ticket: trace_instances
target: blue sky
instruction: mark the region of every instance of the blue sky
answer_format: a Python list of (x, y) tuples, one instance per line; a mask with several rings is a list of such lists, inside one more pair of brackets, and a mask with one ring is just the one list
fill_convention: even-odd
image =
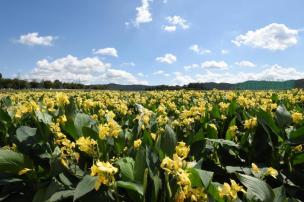
[(217, 0), (93, 0), (88, 1), (80, 0), (29, 0), (25, 1), (15, 0), (0, 0), (0, 23), (2, 27), (0, 34), (0, 72), (6, 77), (15, 77), (19, 74), (24, 79), (59, 79), (65, 81), (79, 81), (83, 83), (108, 83), (112, 82), (126, 84), (140, 83), (153, 85), (158, 84), (182, 85), (191, 82), (239, 82), (247, 80), (282, 80), (304, 78), (304, 56), (303, 33), (304, 23), (304, 0), (287, 1), (283, 0), (254, 1), (236, 0), (231, 1)]

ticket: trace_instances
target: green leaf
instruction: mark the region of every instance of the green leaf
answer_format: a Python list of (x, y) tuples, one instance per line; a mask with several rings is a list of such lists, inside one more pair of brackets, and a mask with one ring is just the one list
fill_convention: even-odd
[(304, 153), (299, 153), (301, 154), (296, 154), (293, 159), (293, 163), (294, 165), (303, 164), (304, 162)]
[[(27, 126), (23, 126), (19, 127), (16, 131), (16, 137), (19, 142), (22, 143), (33, 144), (31, 143), (36, 142), (38, 141), (34, 138), (36, 134), (37, 129), (36, 128), (32, 128)], [(33, 141), (30, 141), (31, 140)]]
[(135, 183), (122, 181), (117, 181), (116, 184), (117, 182), (117, 186), (123, 188), (135, 191), (141, 195), (143, 196), (143, 186)]
[(165, 130), (165, 134), (161, 136), (161, 140), (160, 147), (164, 153), (168, 156), (172, 156), (175, 151), (175, 147), (177, 143), (177, 140), (176, 135), (172, 128), (170, 126), (166, 125)]
[(74, 190), (66, 190), (62, 191), (56, 192), (49, 198), (49, 200), (46, 201), (48, 202), (58, 202), (63, 200), (69, 198), (73, 197), (74, 193)]
[(274, 201), (275, 202), (284, 202), (286, 199), (285, 189), (284, 186), (279, 186), (281, 187), (278, 187), (274, 189), (273, 190), (275, 196)]
[(81, 136), (79, 136), (76, 128), (72, 119), (68, 119), (63, 126), (63, 129), (75, 140), (76, 140)]
[(35, 113), (38, 120), (46, 124), (51, 124), (52, 122), (52, 116), (49, 114), (45, 112), (37, 111)]
[(73, 201), (75, 201), (80, 198), (87, 194), (93, 190), (95, 189), (95, 184), (97, 177), (93, 177), (89, 175), (87, 175), (78, 183), (74, 193)]
[(291, 114), (289, 113), (284, 105), (280, 105), (280, 107), (279, 105), (276, 111), (276, 121), (279, 127), (284, 128), (291, 124), (292, 120), (291, 118)]
[(288, 142), (293, 145), (295, 145), (304, 144), (304, 127), (302, 127), (296, 130), (293, 130), (289, 133), (288, 138), (289, 138)]
[(145, 150), (143, 149), (142, 149), (138, 151), (136, 157), (134, 167), (134, 175), (135, 175), (134, 177), (137, 182), (141, 183), (143, 182), (144, 174), (146, 167), (147, 167), (146, 164)]
[(77, 113), (74, 120), (74, 124), (78, 135), (79, 137), (84, 135), (83, 134), (82, 128), (85, 127), (90, 127), (90, 126), (92, 122), (92, 120), (90, 116), (86, 114), (82, 113)]
[(237, 176), (240, 181), (247, 189), (247, 198), (250, 200), (254, 200), (269, 201), (269, 202), (274, 200), (274, 193), (269, 185), (265, 182), (257, 178), (247, 175), (241, 174), (237, 174)]
[(18, 172), (25, 168), (33, 169), (33, 164), (30, 158), (25, 155), (21, 153), (13, 152), (15, 151), (1, 149), (0, 152), (0, 174), (1, 172), (5, 173), (18, 174)]
[(219, 139), (213, 139), (205, 138), (206, 140), (211, 142), (220, 144), (221, 146), (226, 145), (232, 147), (240, 148), (239, 147), (239, 145), (234, 142), (229, 140)]
[(196, 172), (205, 188), (207, 188), (212, 180), (213, 176), (214, 173), (212, 172), (199, 169), (192, 169)]
[(116, 164), (118, 164), (120, 168), (120, 171), (123, 176), (124, 177), (132, 181), (134, 181), (134, 165), (135, 163), (133, 159), (129, 157), (124, 157), (126, 158), (122, 158), (117, 161), (116, 160)]

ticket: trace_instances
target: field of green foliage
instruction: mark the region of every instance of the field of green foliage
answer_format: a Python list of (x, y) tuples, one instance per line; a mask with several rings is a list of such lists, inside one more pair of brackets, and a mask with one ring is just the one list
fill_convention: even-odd
[(151, 202), (178, 201), (274, 201), (278, 202), (303, 200), (304, 186), (304, 106), (304, 91), (295, 89), (287, 91), (161, 91), (137, 92), (99, 91), (0, 91), (0, 201), (31, 201), (35, 202), (76, 201), (84, 202), (105, 201), (138, 201)]

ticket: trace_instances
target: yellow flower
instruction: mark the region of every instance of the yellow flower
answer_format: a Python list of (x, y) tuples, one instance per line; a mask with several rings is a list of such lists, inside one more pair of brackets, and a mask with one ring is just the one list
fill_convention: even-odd
[(278, 171), (275, 169), (271, 167), (270, 167), (268, 168), (267, 169), (267, 170), (265, 174), (266, 176), (269, 175), (270, 175), (274, 178), (276, 178), (278, 174)]
[(62, 125), (63, 124), (68, 121), (67, 120), (67, 119), (65, 115), (61, 115), (63, 116), (58, 117), (57, 122)]
[(249, 119), (245, 120), (244, 127), (246, 129), (252, 129), (256, 127), (257, 125), (257, 118), (256, 117)]
[(84, 138), (86, 137), (81, 137), (76, 141), (76, 145), (78, 145), (80, 151), (82, 151), (91, 156), (93, 156), (95, 153), (95, 145), (97, 144), (96, 141), (88, 137)]
[(210, 127), (217, 131), (217, 128), (215, 124), (212, 123), (207, 125), (211, 126)]
[(219, 194), (222, 199), (224, 196), (230, 196), (230, 194), (231, 188), (229, 184), (225, 182), (222, 186), (218, 187)]
[(33, 169), (25, 168), (21, 170), (18, 172), (18, 175), (23, 175), (27, 173)]
[(135, 149), (137, 149), (141, 146), (142, 142), (142, 140), (140, 139), (138, 139), (134, 141), (133, 145)]
[(100, 186), (103, 184), (107, 186), (111, 185), (115, 180), (114, 176), (118, 171), (118, 169), (108, 162), (103, 162), (97, 161), (95, 165), (94, 163), (91, 168), (91, 176), (96, 176), (98, 177), (95, 183), (95, 187), (96, 191), (99, 190)]
[(301, 122), (303, 119), (303, 114), (298, 112), (294, 112), (292, 115), (292, 121), (297, 124)]
[(251, 171), (256, 174), (260, 172), (260, 170), (258, 166), (254, 163), (252, 163), (251, 166), (252, 166)]
[(292, 151), (297, 152), (301, 152), (303, 149), (302, 145), (299, 145), (294, 147), (293, 146)]
[(183, 159), (187, 158), (188, 155), (190, 151), (190, 147), (185, 145), (187, 144), (184, 142), (178, 142), (178, 144), (175, 149), (176, 153), (179, 157)]
[(237, 193), (240, 192), (246, 193), (242, 186), (238, 185), (234, 180), (230, 180), (231, 185), (225, 182), (222, 186), (218, 187), (219, 194), (221, 198), (228, 197), (229, 199), (236, 200), (238, 196)]
[(152, 133), (150, 134), (152, 139), (155, 141), (157, 136), (155, 133)]
[(69, 100), (67, 95), (63, 93), (57, 93), (56, 98), (56, 100), (59, 106), (63, 106), (64, 105), (69, 104)]
[(189, 185), (190, 187), (191, 183), (191, 182), (189, 178), (189, 173), (188, 173), (181, 169), (178, 173), (178, 179), (177, 184), (181, 185), (182, 186), (187, 186)]
[(112, 137), (117, 138), (121, 131), (121, 127), (120, 126), (114, 119), (111, 119), (107, 122), (109, 123), (101, 124), (98, 126), (99, 130), (99, 138), (101, 139), (105, 139), (107, 137)]
[(228, 129), (228, 130), (232, 136), (235, 136), (237, 132), (238, 128), (236, 125), (232, 125), (234, 126), (230, 126)]

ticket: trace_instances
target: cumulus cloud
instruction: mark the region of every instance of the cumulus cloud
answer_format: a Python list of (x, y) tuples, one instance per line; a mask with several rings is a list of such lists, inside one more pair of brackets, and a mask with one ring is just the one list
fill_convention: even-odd
[(106, 56), (118, 57), (118, 52), (115, 48), (107, 47), (109, 48), (96, 49), (98, 50), (94, 49), (92, 50), (94, 54), (96, 54)]
[(121, 70), (112, 68), (111, 64), (105, 63), (96, 57), (91, 58), (91, 57), (80, 59), (72, 55), (68, 55), (68, 56), (50, 61), (44, 59), (37, 61), (36, 66), (30, 74), (23, 76), (27, 79), (48, 80), (56, 80), (56, 79), (67, 82), (75, 82), (79, 81), (83, 83), (90, 84), (118, 83), (123, 84), (147, 84), (147, 81), (141, 80), (137, 78), (132, 74), (128, 72)]
[(213, 61), (206, 61), (201, 64), (201, 67), (203, 68), (210, 69), (208, 68), (213, 69), (226, 69), (228, 68), (228, 64), (226, 62), (222, 61), (217, 61), (211, 60)]
[(30, 46), (40, 45), (41, 46), (52, 46), (54, 41), (57, 37), (51, 36), (39, 36), (39, 33), (37, 32), (32, 32), (34, 33), (30, 33), (23, 35), (21, 35), (17, 41), (18, 43)]
[(175, 72), (174, 75), (175, 75), (171, 83), (173, 84), (171, 85), (183, 85), (195, 82), (197, 81), (191, 77), (191, 76), (183, 74), (184, 73), (179, 72)]
[(299, 31), (294, 29), (289, 28), (285, 25), (283, 24), (273, 23), (261, 28), (254, 31), (248, 31), (246, 34), (237, 36), (232, 42), (233, 43), (237, 46), (239, 46), (246, 45), (251, 47), (258, 48), (267, 49), (272, 51), (283, 50), (287, 49), (289, 47), (296, 45), (298, 42), (298, 37)]
[(194, 44), (190, 46), (189, 49), (190, 50), (194, 52), (195, 53), (203, 55), (203, 54), (207, 54), (211, 53), (211, 50), (205, 49), (204, 49), (197, 44)]
[(160, 75), (168, 77), (171, 75), (167, 73), (166, 74), (163, 70), (159, 70), (154, 72), (153, 71), (153, 75)]
[(179, 27), (182, 29), (188, 29), (189, 27), (187, 20), (186, 20), (179, 16), (168, 16), (166, 19), (167, 23), (168, 23), (167, 25), (163, 25), (162, 28), (164, 31), (169, 32), (175, 32), (178, 26)]
[(243, 67), (255, 67), (256, 65), (250, 61), (244, 60), (242, 61), (241, 61), (234, 63), (238, 66)]
[(148, 23), (152, 21), (152, 15), (149, 10), (150, 8), (150, 3), (148, 3), (152, 0), (142, 0), (141, 4), (142, 5), (136, 8), (137, 13), (134, 23), (135, 26), (139, 26), (139, 25), (144, 23)]
[(221, 51), (222, 55), (223, 53), (224, 55), (229, 53), (229, 50), (225, 49), (222, 49)]
[(188, 65), (184, 66), (184, 68), (186, 71), (192, 69), (197, 68), (200, 66), (197, 64), (190, 64), (192, 65)]
[(122, 67), (134, 67), (135, 65), (135, 63), (133, 62), (125, 62), (120, 65)]
[(165, 55), (161, 57), (157, 57), (156, 60), (157, 62), (171, 64), (177, 61), (177, 60), (176, 56), (170, 53), (169, 53), (165, 54)]
[(194, 76), (187, 75), (180, 73), (175, 74), (175, 78), (173, 78), (172, 83), (175, 85), (180, 85), (187, 84), (191, 82), (205, 82), (228, 83), (237, 83), (251, 80), (260, 81), (278, 81), (293, 80), (300, 79), (304, 78), (304, 71), (299, 71), (294, 68), (290, 67), (283, 67), (276, 64), (271, 66), (266, 66), (265, 69), (260, 72), (249, 72), (243, 73), (245, 72), (233, 73), (228, 72), (220, 73), (215, 73), (209, 70), (208, 70), (203, 74), (197, 74)]

